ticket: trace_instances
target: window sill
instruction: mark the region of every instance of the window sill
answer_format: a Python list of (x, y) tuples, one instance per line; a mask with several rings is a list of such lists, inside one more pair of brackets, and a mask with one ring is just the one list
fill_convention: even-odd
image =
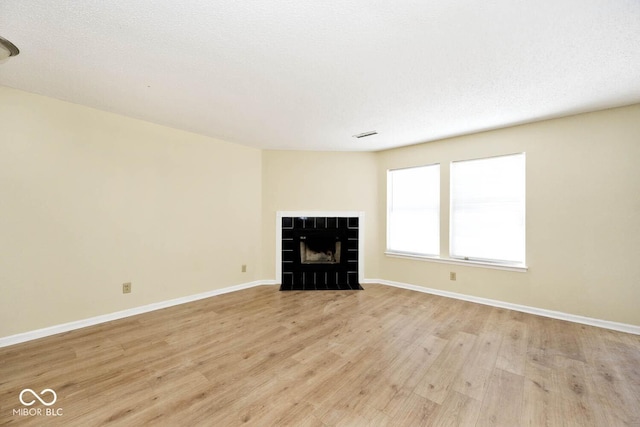
[(447, 264), (460, 265), (483, 268), (502, 270), (520, 272), (527, 272), (529, 268), (525, 265), (520, 265), (502, 264), (476, 261), (464, 260), (421, 255), (404, 253), (399, 252), (385, 251), (385, 255), (396, 258), (400, 258), (424, 261)]

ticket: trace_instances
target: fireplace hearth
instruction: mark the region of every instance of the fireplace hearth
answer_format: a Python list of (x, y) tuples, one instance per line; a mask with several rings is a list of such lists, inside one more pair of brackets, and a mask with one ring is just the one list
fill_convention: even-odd
[(359, 283), (359, 217), (326, 217), (318, 216), (308, 217), (302, 216), (290, 217), (282, 216), (281, 221), (281, 291), (297, 290), (355, 290), (362, 289)]

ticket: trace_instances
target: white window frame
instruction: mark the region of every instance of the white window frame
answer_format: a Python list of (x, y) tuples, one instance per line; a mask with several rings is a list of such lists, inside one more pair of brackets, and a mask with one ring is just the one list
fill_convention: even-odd
[[(449, 185), (449, 194), (444, 196), (449, 198), (449, 218), (448, 229), (449, 241), (444, 243), (449, 247), (441, 247), (439, 254), (421, 254), (397, 251), (389, 249), (389, 200), (390, 194), (389, 171), (404, 169), (406, 168), (387, 169), (387, 222), (386, 226), (387, 236), (387, 247), (385, 253), (388, 257), (397, 258), (410, 259), (430, 262), (454, 265), (511, 271), (518, 272), (528, 272), (528, 267), (526, 264), (526, 204), (525, 207), (525, 213), (524, 258), (522, 263), (501, 262), (494, 260), (454, 258), (450, 256), (451, 248), (451, 185), (451, 166), (448, 171)], [(513, 153), (495, 156), (485, 157), (484, 159), (520, 154), (525, 155), (525, 178), (526, 176), (526, 153)], [(447, 215), (440, 204), (439, 214), (442, 219), (443, 213)], [(476, 159), (462, 159), (456, 161), (475, 160), (481, 160), (482, 158)], [(440, 166), (440, 180), (443, 180), (442, 175), (443, 171)], [(524, 198), (526, 203), (526, 180), (525, 182)], [(440, 165), (440, 163), (433, 163), (424, 166)]]
[[(450, 169), (449, 213), (449, 256), (453, 259), (503, 265), (521, 266), (525, 265), (526, 255), (526, 153), (516, 153), (497, 156), (451, 162)], [(456, 209), (455, 204), (461, 198), (456, 199), (456, 190), (460, 197), (468, 197), (465, 201), (478, 207), (475, 212), (477, 218), (471, 218), (466, 222), (485, 224), (488, 231), (493, 230), (491, 237), (482, 235), (483, 228), (477, 227), (468, 230), (466, 243), (462, 241), (464, 224), (456, 215), (465, 212), (464, 208)], [(464, 189), (456, 188), (457, 180), (467, 179), (472, 187), (486, 178), (488, 187), (480, 188), (471, 196), (464, 194)], [(511, 239), (506, 232), (502, 237), (506, 246), (491, 248), (490, 242), (500, 238), (498, 231), (503, 230), (503, 224), (511, 228), (511, 233), (522, 233)], [(477, 175), (470, 180), (455, 172), (463, 167), (485, 169), (482, 175)], [(491, 217), (477, 216), (485, 206), (492, 204), (495, 206), (494, 212), (503, 218), (498, 225)], [(500, 163), (505, 167), (517, 167), (520, 162), (523, 169), (512, 170), (510, 175), (503, 178), (501, 176), (510, 172), (498, 169)], [(485, 197), (484, 201), (470, 201), (478, 193)], [(501, 188), (502, 192), (483, 191), (485, 188)], [(507, 185), (501, 186), (489, 186), (498, 181)], [(474, 209), (465, 211), (473, 215)], [(456, 245), (460, 246), (456, 255)], [(456, 232), (462, 233), (456, 236)], [(505, 247), (508, 251), (504, 252)]]
[[(440, 194), (441, 168), (439, 163), (424, 165), (404, 168), (390, 169), (387, 172), (387, 214), (386, 253), (393, 254), (423, 257), (438, 257), (440, 250), (440, 223), (441, 211)], [(394, 173), (398, 173), (404, 171), (415, 171), (419, 169), (426, 169), (429, 168), (435, 168), (435, 173), (437, 177), (437, 182), (432, 184), (431, 190), (436, 192), (436, 197), (426, 204), (435, 204), (436, 208), (435, 210), (436, 218), (433, 224), (425, 224), (426, 229), (431, 228), (435, 236), (435, 243), (431, 242), (435, 248), (433, 254), (429, 251), (421, 251), (392, 247), (391, 243), (394, 239), (392, 236), (392, 218), (394, 209), (393, 178)]]

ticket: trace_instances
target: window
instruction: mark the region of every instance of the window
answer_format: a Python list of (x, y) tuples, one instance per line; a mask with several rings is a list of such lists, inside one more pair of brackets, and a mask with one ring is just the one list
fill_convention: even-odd
[(474, 160), (452, 162), (451, 171), (450, 256), (454, 258), (510, 264), (524, 264), (525, 260), (525, 153), (520, 154)]
[(393, 170), (388, 170), (388, 192), (387, 251), (423, 255), (437, 255), (440, 251), (440, 164), (427, 166)]

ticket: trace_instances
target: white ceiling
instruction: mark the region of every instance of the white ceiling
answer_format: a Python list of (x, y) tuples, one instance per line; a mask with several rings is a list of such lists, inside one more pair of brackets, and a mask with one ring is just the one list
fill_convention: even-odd
[[(269, 149), (320, 150), (379, 150), (544, 119), (640, 102), (640, 0), (386, 0), (244, 0), (205, 0), (181, 2), (165, 0), (74, 0), (53, 2), (48, 0), (0, 0), (0, 34), (21, 48), (21, 54), (0, 64), (0, 84), (246, 145)], [(378, 135), (356, 140), (352, 135), (376, 129)]]

